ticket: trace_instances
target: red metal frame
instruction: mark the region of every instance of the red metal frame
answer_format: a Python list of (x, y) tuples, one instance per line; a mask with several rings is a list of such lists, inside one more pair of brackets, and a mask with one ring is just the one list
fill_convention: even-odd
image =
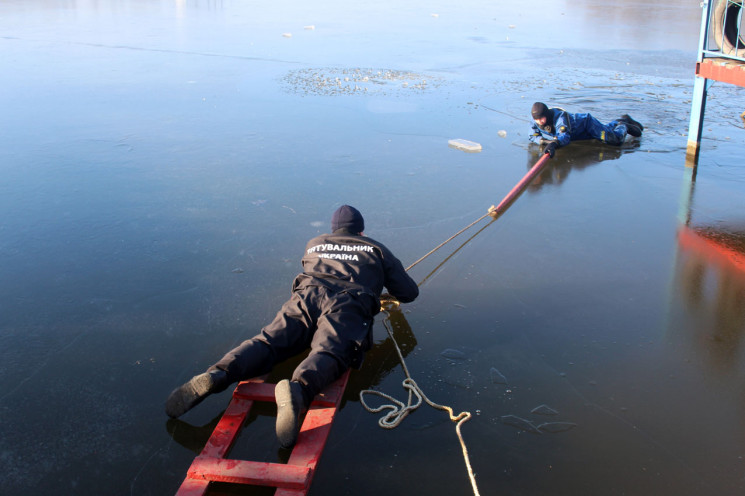
[(177, 496), (205, 496), (211, 482), (224, 482), (236, 484), (278, 487), (275, 496), (301, 496), (307, 494), (317, 465), (328, 437), (336, 413), (349, 377), (349, 370), (343, 376), (317, 396), (312, 403), (305, 417), (296, 443), (287, 464), (230, 459), (226, 458), (237, 438), (254, 401), (275, 402), (274, 390), (275, 384), (266, 383), (259, 379), (242, 382), (236, 387), (231, 401), (201, 453), (195, 459), (188, 470), (186, 478), (177, 492)]

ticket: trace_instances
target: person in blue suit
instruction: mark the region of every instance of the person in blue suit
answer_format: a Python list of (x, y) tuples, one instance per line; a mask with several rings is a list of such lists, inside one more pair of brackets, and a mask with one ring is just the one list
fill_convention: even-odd
[(532, 130), (530, 141), (540, 145), (546, 145), (543, 152), (553, 157), (556, 148), (567, 146), (571, 141), (596, 139), (608, 144), (619, 146), (624, 142), (627, 134), (637, 138), (642, 136), (643, 126), (626, 114), (608, 124), (603, 124), (589, 113), (570, 113), (558, 107), (550, 108), (543, 102), (535, 102), (531, 109), (531, 115), (533, 119)]

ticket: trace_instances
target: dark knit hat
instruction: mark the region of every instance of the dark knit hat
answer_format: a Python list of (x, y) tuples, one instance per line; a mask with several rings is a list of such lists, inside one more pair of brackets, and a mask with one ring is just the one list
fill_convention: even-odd
[(364, 231), (364, 220), (360, 212), (352, 206), (344, 205), (340, 207), (333, 213), (331, 222), (332, 232), (334, 232), (340, 229), (346, 229), (353, 233), (360, 233)]
[(549, 117), (550, 115), (549, 109), (543, 102), (537, 102), (532, 105), (531, 111), (532, 118), (537, 120), (542, 117)]

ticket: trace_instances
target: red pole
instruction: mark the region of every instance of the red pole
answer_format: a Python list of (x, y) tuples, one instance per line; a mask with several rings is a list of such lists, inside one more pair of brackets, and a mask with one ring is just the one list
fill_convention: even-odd
[(542, 170), (550, 157), (550, 155), (546, 153), (541, 157), (522, 179), (513, 188), (503, 199), (498, 205), (489, 211), (489, 215), (495, 219), (499, 217), (509, 206), (527, 187), (530, 183)]

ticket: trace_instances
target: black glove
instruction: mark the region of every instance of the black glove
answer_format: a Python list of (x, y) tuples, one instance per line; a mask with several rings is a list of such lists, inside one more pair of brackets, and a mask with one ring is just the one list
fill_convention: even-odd
[(544, 154), (548, 154), (552, 159), (558, 146), (556, 142), (551, 142), (545, 147), (543, 152)]

